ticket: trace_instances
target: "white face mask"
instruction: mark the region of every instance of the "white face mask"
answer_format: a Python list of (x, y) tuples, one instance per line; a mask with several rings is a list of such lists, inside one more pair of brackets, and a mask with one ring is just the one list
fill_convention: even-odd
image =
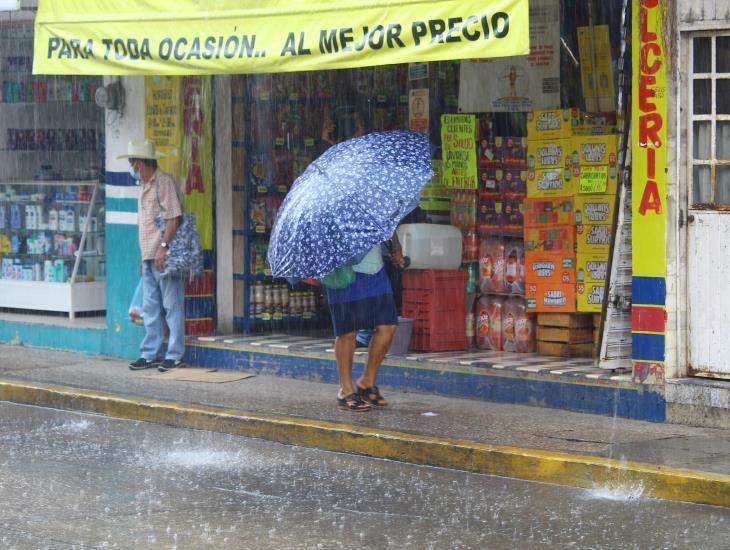
[(137, 172), (134, 168), (134, 166), (130, 165), (129, 169), (129, 173), (131, 177), (136, 181), (134, 182), (138, 182), (141, 180), (141, 176), (139, 172)]

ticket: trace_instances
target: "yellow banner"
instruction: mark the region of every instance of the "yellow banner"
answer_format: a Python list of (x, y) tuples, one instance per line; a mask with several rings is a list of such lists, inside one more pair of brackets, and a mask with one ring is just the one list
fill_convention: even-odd
[(224, 0), (207, 1), (183, 0), (151, 3), (147, 0), (40, 0), (35, 26), (34, 74), (83, 74), (114, 75), (133, 74), (184, 75), (279, 72), (348, 68), (409, 62), (527, 55), (529, 51), (528, 0), (376, 0), (369, 2), (350, 0), (294, 0), (273, 2)]
[(632, 111), (632, 231), (633, 277), (666, 277), (667, 161), (667, 75), (665, 41), (663, 26), (666, 0), (638, 0), (633, 3), (632, 48), (633, 56)]

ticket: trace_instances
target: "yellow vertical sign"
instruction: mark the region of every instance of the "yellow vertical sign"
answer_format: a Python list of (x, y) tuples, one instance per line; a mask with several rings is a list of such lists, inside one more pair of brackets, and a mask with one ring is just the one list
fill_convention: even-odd
[(181, 128), (181, 78), (176, 76), (146, 76), (145, 81), (145, 136), (155, 142), (158, 150), (164, 153), (166, 157), (158, 162), (161, 168), (179, 180), (181, 171), (180, 162)]
[(180, 185), (185, 211), (195, 214), (203, 250), (213, 248), (212, 137), (212, 90), (211, 77), (145, 76), (145, 136), (155, 141), (157, 148), (167, 156), (158, 162), (161, 169), (173, 175)]
[(632, 96), (632, 225), (633, 277), (666, 277), (666, 259), (667, 135), (667, 76), (665, 42), (663, 26), (666, 0), (638, 0), (633, 3), (632, 55), (633, 71)]

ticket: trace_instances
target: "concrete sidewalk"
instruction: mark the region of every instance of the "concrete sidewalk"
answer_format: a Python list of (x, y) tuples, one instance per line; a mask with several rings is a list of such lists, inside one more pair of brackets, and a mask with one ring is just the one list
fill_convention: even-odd
[(382, 388), (391, 406), (362, 414), (339, 411), (335, 403), (336, 385), (259, 375), (252, 378), (226, 383), (186, 382), (145, 378), (151, 371), (130, 371), (125, 360), (0, 344), (0, 400), (90, 411), (120, 417), (262, 437), (282, 442), (522, 478), (580, 486), (603, 482), (620, 485), (641, 484), (648, 496), (730, 506), (730, 431), (646, 422), (519, 405), (509, 405), (412, 393), (399, 393)]

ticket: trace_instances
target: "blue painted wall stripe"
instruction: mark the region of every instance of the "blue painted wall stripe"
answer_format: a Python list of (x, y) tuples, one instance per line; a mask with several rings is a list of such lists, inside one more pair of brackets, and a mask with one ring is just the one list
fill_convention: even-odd
[(119, 172), (105, 171), (105, 182), (107, 185), (128, 186), (133, 186), (137, 185), (133, 178), (132, 178), (128, 172)]
[(634, 276), (632, 279), (632, 303), (639, 305), (665, 305), (666, 295), (666, 284), (664, 278), (656, 277), (644, 277)]
[(214, 299), (211, 297), (202, 297), (197, 296), (193, 297), (185, 297), (185, 313), (186, 319), (205, 318), (211, 318), (215, 316)]
[(107, 197), (105, 202), (107, 211), (126, 212), (138, 212), (138, 202), (136, 199), (118, 198), (111, 198)]
[[(612, 416), (614, 412), (621, 417), (659, 422), (665, 421), (665, 401), (662, 394), (647, 388), (636, 389), (598, 386), (482, 374), (460, 373), (413, 367), (401, 367), (387, 364), (382, 365), (378, 377), (379, 384), (403, 391), (413, 390), (425, 393), (509, 403), (531, 404), (538, 403), (544, 406)], [(239, 370), (249, 369), (266, 374), (331, 383), (337, 383), (336, 364), (334, 360), (284, 355), (246, 352), (198, 346), (187, 348), (186, 361), (197, 366), (223, 368)], [(358, 376), (364, 365), (355, 363), (353, 375)]]
[(641, 333), (632, 333), (632, 358), (637, 361), (656, 361), (663, 362), (665, 358), (665, 339), (664, 335), (649, 334)]

